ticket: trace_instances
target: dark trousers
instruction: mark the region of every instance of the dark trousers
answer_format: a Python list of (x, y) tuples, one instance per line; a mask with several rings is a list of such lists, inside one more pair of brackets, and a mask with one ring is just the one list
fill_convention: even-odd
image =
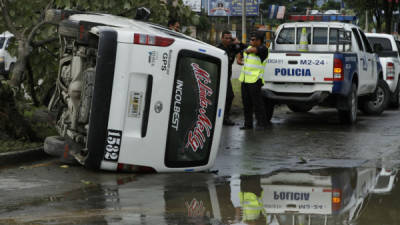
[(229, 78), (227, 86), (226, 100), (225, 107), (224, 119), (229, 119), (230, 113), (231, 108), (234, 97), (234, 92), (233, 92), (231, 80)]
[(257, 120), (257, 126), (267, 126), (267, 120), (264, 101), (261, 93), (262, 81), (260, 78), (257, 82), (253, 83), (244, 83), (243, 81), (241, 85), (242, 101), (244, 109), (244, 113), (245, 121), (244, 126), (253, 127), (253, 114), (254, 112)]

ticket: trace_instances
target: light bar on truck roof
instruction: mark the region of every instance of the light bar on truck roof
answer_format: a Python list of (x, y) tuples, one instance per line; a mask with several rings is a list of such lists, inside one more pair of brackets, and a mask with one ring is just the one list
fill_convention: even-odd
[(289, 18), (289, 20), (294, 21), (313, 21), (328, 22), (332, 21), (345, 22), (353, 22), (357, 20), (357, 18), (356, 16), (336, 15), (290, 15)]

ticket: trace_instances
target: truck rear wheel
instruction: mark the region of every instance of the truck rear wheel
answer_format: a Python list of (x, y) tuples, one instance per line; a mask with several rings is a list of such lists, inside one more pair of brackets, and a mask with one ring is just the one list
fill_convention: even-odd
[(303, 113), (310, 111), (313, 107), (313, 106), (305, 104), (289, 104), (287, 105), (290, 110), (294, 112), (298, 112)]
[(400, 96), (399, 94), (400, 88), (400, 80), (399, 78), (395, 91), (391, 97), (390, 102), (390, 107), (394, 109), (398, 109), (400, 105), (400, 98), (399, 100)]
[(339, 119), (342, 123), (349, 124), (353, 124), (356, 122), (357, 118), (358, 103), (357, 92), (357, 87), (355, 83), (353, 83), (351, 88), (351, 92), (347, 99), (347, 101), (349, 108), (348, 110), (340, 110), (338, 111)]
[(373, 97), (372, 99), (364, 101), (362, 104), (361, 110), (366, 114), (369, 115), (380, 115), (387, 106), (389, 101), (389, 98), (390, 94), (389, 89), (385, 81), (381, 79), (379, 79), (378, 84)]
[(264, 101), (264, 104), (266, 113), (266, 117), (267, 121), (270, 121), (273, 115), (274, 109), (274, 103), (269, 99), (265, 97), (263, 97)]

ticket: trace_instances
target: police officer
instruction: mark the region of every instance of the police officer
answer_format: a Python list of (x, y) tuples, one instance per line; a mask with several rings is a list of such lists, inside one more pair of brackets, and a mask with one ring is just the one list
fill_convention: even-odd
[(175, 20), (177, 19), (171, 18), (168, 22), (168, 28), (171, 30), (173, 30), (177, 32), (180, 32), (180, 25), (179, 21)]
[(263, 75), (267, 57), (268, 57), (268, 48), (263, 44), (264, 40), (264, 33), (260, 32), (255, 32), (251, 34), (250, 45), (242, 54), (239, 54), (237, 60), (238, 64), (243, 65), (239, 79), (241, 83), (242, 100), (244, 109), (244, 115), (245, 119), (244, 124), (240, 129), (244, 130), (253, 128), (253, 113), (254, 111), (257, 121), (256, 130), (264, 130), (268, 123), (263, 98), (261, 92), (261, 88), (264, 84)]
[(243, 221), (246, 224), (266, 224), (266, 212), (263, 203), (263, 190), (261, 186), (261, 177), (258, 175), (254, 175), (250, 176), (240, 176), (240, 191), (237, 195), (238, 199), (232, 195), (233, 198), (231, 199), (236, 210), (235, 215), (235, 222)]
[(237, 54), (246, 47), (247, 46), (245, 46), (239, 42), (237, 38), (233, 39), (230, 31), (224, 30), (222, 33), (221, 39), (221, 43), (217, 45), (217, 47), (223, 50), (227, 53), (229, 62), (228, 65), (228, 81), (226, 97), (225, 112), (224, 117), (223, 124), (228, 126), (232, 126), (235, 124), (230, 118), (230, 112), (232, 104), (234, 97), (231, 80), (232, 72), (232, 65), (234, 61)]

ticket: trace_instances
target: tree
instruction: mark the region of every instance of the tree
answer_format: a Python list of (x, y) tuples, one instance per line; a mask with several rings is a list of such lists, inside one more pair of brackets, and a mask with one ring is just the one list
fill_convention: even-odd
[(332, 1), (328, 1), (323, 4), (320, 8), (320, 9), (324, 11), (329, 10), (340, 10), (341, 6), (341, 4), (342, 3), (338, 2), (331, 0)]
[(385, 21), (385, 33), (391, 33), (392, 29), (391, 30), (393, 11), (398, 9), (398, 4), (400, 3), (395, 3), (395, 0), (391, 1), (387, 0), (345, 0), (346, 5), (351, 8), (354, 8), (356, 12), (360, 15), (365, 13), (366, 10), (371, 15), (375, 16), (376, 22), (376, 28), (377, 32), (382, 32), (382, 25)]
[[(198, 16), (187, 7), (183, 5), (182, 0), (177, 1), (175, 5), (168, 6), (159, 0), (93, 0), (89, 1), (73, 0), (51, 0), (47, 1), (39, 0), (0, 0), (0, 29), (9, 31), (15, 35), (18, 46), (15, 50), (17, 60), (9, 82), (3, 82), (0, 86), (0, 101), (5, 101), (4, 104), (10, 105), (10, 109), (3, 108), (0, 112), (0, 117), (6, 115), (10, 116), (14, 113), (19, 113), (16, 107), (21, 99), (18, 97), (20, 92), (21, 83), (25, 83), (34, 104), (39, 106), (40, 102), (37, 98), (36, 91), (38, 87), (37, 83), (40, 79), (44, 81), (43, 88), (39, 90), (41, 95), (45, 96), (54, 84), (57, 76), (58, 39), (56, 27), (51, 24), (51, 21), (46, 21), (46, 12), (48, 8), (69, 9), (84, 11), (93, 11), (113, 14), (130, 18), (134, 18), (136, 10), (139, 6), (144, 6), (148, 8), (152, 11), (150, 22), (166, 25), (171, 11), (175, 17), (180, 19), (183, 25), (189, 25), (198, 23)], [(14, 128), (0, 122), (0, 131), (7, 129), (7, 133), (14, 133), (18, 136), (21, 135), (29, 139), (35, 138), (30, 133), (29, 123), (16, 123)], [(21, 127), (26, 127), (26, 132), (13, 132), (16, 130), (25, 130)], [(23, 118), (19, 114), (18, 119)]]

